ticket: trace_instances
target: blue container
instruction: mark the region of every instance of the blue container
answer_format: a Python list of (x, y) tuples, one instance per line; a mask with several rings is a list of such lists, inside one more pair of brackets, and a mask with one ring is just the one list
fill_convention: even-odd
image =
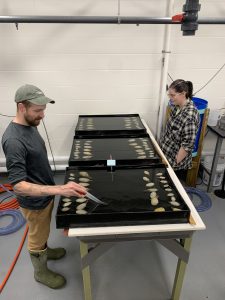
[(200, 117), (200, 124), (196, 137), (193, 151), (192, 152), (192, 157), (193, 157), (197, 156), (198, 147), (199, 143), (199, 139), (200, 137), (201, 131), (204, 115), (205, 109), (206, 109), (208, 105), (208, 101), (200, 98), (194, 97), (193, 96), (192, 100), (194, 103), (199, 113)]

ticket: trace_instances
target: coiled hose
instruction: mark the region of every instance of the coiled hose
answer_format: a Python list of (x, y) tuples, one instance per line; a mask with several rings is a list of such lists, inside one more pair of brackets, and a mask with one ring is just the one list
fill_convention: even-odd
[(12, 222), (8, 225), (0, 228), (0, 236), (10, 234), (20, 229), (26, 222), (26, 221), (22, 215), (20, 211), (10, 209), (6, 209), (8, 210), (0, 211), (0, 217), (7, 216), (11, 216), (12, 218)]
[[(14, 190), (10, 184), (3, 184), (5, 185), (0, 184), (0, 194), (2, 193), (3, 197), (1, 197), (0, 204), (0, 216), (10, 215), (13, 219), (12, 223), (6, 227), (0, 228), (0, 235), (3, 235), (11, 233), (19, 229), (26, 222), (21, 213), (17, 210), (19, 207), (19, 205), (16, 199), (17, 198), (14, 198), (10, 200), (5, 203), (1, 203), (11, 196), (15, 196), (14, 192), (10, 192)], [(24, 232), (22, 239), (16, 253), (12, 262), (9, 268), (5, 277), (0, 285), (0, 293), (1, 293), (5, 286), (7, 281), (9, 278), (11, 274), (19, 256), (26, 238), (28, 231), (28, 225), (27, 225)], [(6, 196), (3, 193), (4, 193), (7, 192)]]
[[(185, 189), (187, 193), (192, 201), (195, 207), (198, 212), (202, 212), (207, 210), (211, 208), (212, 204), (212, 203), (211, 199), (207, 193), (196, 188), (190, 187), (186, 187)], [(197, 195), (200, 200), (200, 203), (198, 204), (194, 203), (193, 199), (193, 195)]]
[[(0, 236), (2, 235), (6, 235), (14, 232), (21, 228), (25, 223), (26, 221), (22, 215), (21, 213), (22, 212), (15, 210), (19, 208), (19, 205), (15, 197), (9, 201), (5, 203), (1, 203), (0, 206), (0, 217), (6, 216), (10, 216), (12, 217), (12, 221), (9, 225), (0, 228)], [(7, 184), (0, 184), (0, 193), (8, 192), (6, 193), (15, 196), (15, 195), (12, 191), (13, 189), (11, 185)]]

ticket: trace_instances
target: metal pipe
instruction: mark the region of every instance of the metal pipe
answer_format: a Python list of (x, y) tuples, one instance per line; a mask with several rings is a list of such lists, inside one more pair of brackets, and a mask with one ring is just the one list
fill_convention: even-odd
[[(120, 17), (114, 16), (9, 16), (0, 16), (0, 23), (69, 23), (92, 24), (149, 24), (181, 24), (181, 21), (172, 21), (172, 17), (132, 17), (118, 16)], [(225, 18), (199, 18), (197, 22), (199, 24), (225, 24)]]
[(199, 24), (225, 24), (225, 18), (207, 18), (201, 17), (203, 18), (199, 18), (197, 22)]
[(121, 24), (172, 24), (172, 18), (162, 17), (133, 17), (101, 16), (0, 16), (0, 23), (74, 23), (97, 24), (117, 24), (118, 22)]
[[(164, 40), (163, 51), (162, 51), (163, 56), (161, 72), (161, 77), (159, 95), (159, 105), (157, 118), (156, 129), (156, 136), (158, 141), (159, 141), (162, 129), (163, 129), (163, 125), (165, 116), (165, 112), (168, 100), (165, 96), (166, 94), (166, 87), (168, 75), (169, 61), (171, 50), (170, 52), (171, 38), (171, 30), (172, 28), (170, 24), (165, 26)], [(172, 15), (174, 6), (174, 0), (169, 0), (168, 6), (167, 9), (167, 14)]]

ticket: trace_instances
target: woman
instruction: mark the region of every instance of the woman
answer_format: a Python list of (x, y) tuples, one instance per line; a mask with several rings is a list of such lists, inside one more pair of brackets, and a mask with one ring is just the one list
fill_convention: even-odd
[(166, 125), (165, 130), (160, 140), (161, 148), (175, 172), (179, 178), (185, 180), (187, 174), (187, 170), (192, 167), (192, 152), (196, 136), (199, 126), (200, 122), (199, 113), (192, 100), (193, 86), (192, 82), (180, 79), (176, 79), (170, 86), (168, 90), (168, 95), (171, 99), (172, 103), (171, 113)]

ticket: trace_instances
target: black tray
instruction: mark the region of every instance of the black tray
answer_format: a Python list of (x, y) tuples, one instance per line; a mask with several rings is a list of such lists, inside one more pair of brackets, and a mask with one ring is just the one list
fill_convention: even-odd
[(75, 138), (73, 143), (69, 160), (69, 166), (94, 166), (98, 165), (107, 166), (107, 160), (112, 159), (116, 160), (116, 165), (136, 165), (157, 164), (162, 163), (162, 159), (157, 153), (151, 140), (147, 134), (142, 134), (141, 137), (132, 138), (130, 137), (119, 137), (111, 138), (101, 137), (89, 139), (83, 138), (81, 139)]
[[(90, 186), (88, 186), (89, 192), (101, 200), (107, 203), (107, 205), (99, 205), (88, 199), (85, 210), (88, 214), (82, 215), (76, 214), (76, 208), (79, 204), (76, 202), (77, 198), (73, 197), (70, 198), (72, 202), (67, 213), (61, 210), (65, 197), (61, 197), (58, 207), (56, 217), (56, 228), (92, 227), (99, 226), (116, 226), (148, 224), (163, 224), (188, 223), (190, 214), (190, 210), (184, 201), (171, 180), (166, 168), (117, 168), (115, 172), (111, 173), (104, 169), (93, 169), (82, 167), (83, 168), (67, 168), (65, 182), (71, 180), (71, 174), (75, 175), (75, 181), (79, 183), (79, 172), (86, 171), (91, 177)], [(150, 198), (150, 192), (147, 187), (143, 177), (149, 177), (152, 182), (154, 182), (159, 198), (159, 204), (155, 206), (151, 205)], [(171, 197), (166, 194), (173, 193), (176, 200), (180, 205), (178, 212), (171, 209), (176, 207), (169, 203)], [(162, 173), (172, 190), (171, 192), (165, 192), (163, 185), (166, 184), (161, 182), (158, 173)], [(162, 206), (165, 210), (164, 212), (157, 212), (153, 210)], [(143, 173), (148, 170), (150, 176)]]
[(83, 137), (83, 136), (87, 137), (104, 136), (112, 136), (137, 135), (142, 133), (146, 133), (146, 129), (141, 121), (139, 114), (117, 114), (115, 115), (80, 115), (78, 121), (75, 131), (75, 135), (78, 137)]

